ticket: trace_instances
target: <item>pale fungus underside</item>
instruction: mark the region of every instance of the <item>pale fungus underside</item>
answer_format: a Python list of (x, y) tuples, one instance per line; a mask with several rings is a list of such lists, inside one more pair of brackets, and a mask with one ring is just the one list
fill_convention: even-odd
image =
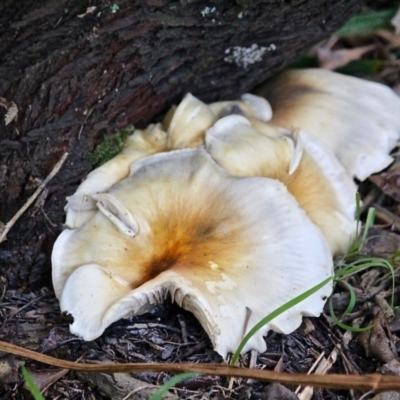
[[(379, 85), (321, 70), (290, 71), (261, 89), (265, 98), (245, 94), (240, 101), (221, 102), (207, 105), (189, 94), (167, 114), (163, 122), (134, 132), (119, 155), (92, 172), (67, 201), (66, 229), (57, 240), (52, 255), (54, 288), (62, 310), (74, 316), (71, 331), (86, 340), (96, 339), (113, 322), (128, 315), (145, 313), (168, 297), (196, 316), (211, 339), (215, 350), (223, 356), (235, 350), (241, 339), (262, 317), (332, 275), (332, 255), (345, 253), (355, 236), (355, 177), (362, 179), (388, 165), (391, 159), (388, 154), (400, 136), (400, 117), (389, 110), (400, 110), (400, 101), (395, 94)], [(243, 350), (265, 351), (264, 336), (269, 329), (289, 334), (299, 326), (303, 315), (318, 316), (332, 287), (328, 284), (315, 294), (279, 316), (252, 337)], [(388, 111), (380, 104), (389, 101)], [(270, 90), (272, 110), (268, 102)]]

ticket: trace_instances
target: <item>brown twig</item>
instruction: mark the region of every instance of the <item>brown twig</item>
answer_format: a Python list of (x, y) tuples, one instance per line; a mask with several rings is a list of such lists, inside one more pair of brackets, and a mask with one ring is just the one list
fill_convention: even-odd
[(382, 193), (381, 192), (378, 188), (374, 187), (363, 199), (362, 205), (361, 208), (361, 214), (365, 213), (373, 204)]
[(189, 335), (187, 329), (186, 324), (182, 315), (178, 315), (178, 321), (180, 325), (181, 328), (181, 332), (183, 343), (188, 343), (189, 341)]
[(392, 308), (382, 295), (383, 294), (379, 294), (374, 297), (375, 302), (380, 308), (383, 314), (383, 315), (389, 324), (393, 322), (395, 318), (395, 314), (393, 309)]
[(249, 378), (269, 382), (279, 382), (284, 384), (297, 385), (308, 385), (316, 387), (336, 389), (352, 389), (382, 391), (389, 390), (400, 390), (400, 379), (396, 376), (390, 376), (378, 374), (370, 374), (361, 376), (332, 374), (326, 376), (320, 375), (293, 374), (278, 372), (244, 368), (227, 365), (205, 364), (186, 364), (182, 363), (176, 364), (150, 363), (104, 364), (88, 364), (62, 360), (52, 357), (8, 343), (0, 341), (0, 350), (16, 355), (29, 358), (36, 361), (61, 368), (92, 372), (104, 372), (108, 373), (129, 372), (165, 372), (176, 373), (191, 372), (203, 374), (225, 376)]
[(375, 203), (374, 203), (373, 207), (375, 208), (376, 212), (376, 217), (383, 222), (392, 225), (396, 231), (400, 232), (400, 218), (396, 215), (392, 213), (388, 210), (381, 206)]
[(68, 156), (68, 153), (65, 153), (57, 163), (53, 169), (43, 182), (39, 186), (35, 192), (27, 201), (21, 208), (4, 227), (1, 232), (0, 239), (0, 244), (7, 239), (7, 235), (9, 231), (16, 222), (27, 209), (35, 200), (41, 192), (53, 177), (58, 173), (65, 161)]

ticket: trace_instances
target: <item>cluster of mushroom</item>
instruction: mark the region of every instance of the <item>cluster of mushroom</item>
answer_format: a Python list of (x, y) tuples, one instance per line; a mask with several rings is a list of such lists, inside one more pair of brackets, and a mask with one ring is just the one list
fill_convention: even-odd
[[(167, 114), (163, 122), (135, 131), (120, 154), (89, 174), (73, 195), (66, 199), (66, 228), (56, 241), (52, 255), (54, 288), (62, 310), (73, 316), (72, 332), (87, 340), (98, 338), (110, 324), (121, 318), (144, 313), (168, 297), (196, 316), (209, 336), (215, 350), (223, 356), (236, 349), (244, 334), (268, 313), (332, 275), (332, 256), (346, 252), (355, 236), (355, 177), (361, 180), (389, 165), (392, 160), (388, 154), (400, 136), (400, 100), (388, 87), (323, 70), (287, 71), (260, 89), (261, 97), (245, 93), (239, 101), (220, 102), (207, 105), (189, 94)], [(269, 329), (288, 334), (299, 326), (303, 315), (318, 316), (332, 288), (329, 284), (315, 294), (279, 316), (254, 335), (243, 350), (255, 349), (261, 352), (267, 348), (263, 337)]]

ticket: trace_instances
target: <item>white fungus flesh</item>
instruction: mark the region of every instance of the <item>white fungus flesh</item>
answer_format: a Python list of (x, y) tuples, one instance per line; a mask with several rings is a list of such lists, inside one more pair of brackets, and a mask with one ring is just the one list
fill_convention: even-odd
[[(112, 219), (99, 208), (87, 222), (78, 228), (65, 230), (56, 242), (52, 257), (54, 287), (63, 311), (73, 315), (72, 332), (87, 340), (96, 339), (113, 322), (126, 316), (145, 312), (168, 297), (196, 316), (209, 336), (216, 351), (225, 356), (236, 349), (244, 333), (248, 331), (265, 315), (332, 275), (332, 260), (328, 246), (319, 230), (310, 220), (283, 184), (275, 180), (255, 177), (233, 177), (216, 164), (205, 150), (201, 148), (172, 151), (146, 158), (133, 164), (130, 175), (109, 188), (104, 194), (91, 196), (96, 205), (102, 200), (102, 205), (112, 212)], [(302, 315), (318, 316), (332, 287), (328, 284), (312, 296), (276, 318), (254, 335), (243, 350), (255, 349), (261, 352), (267, 349), (263, 337), (269, 329), (288, 334), (300, 326)], [(121, 218), (122, 226), (129, 226), (136, 231), (133, 237), (113, 219)], [(245, 325), (247, 309), (251, 312), (249, 322)]]
[(301, 129), (319, 138), (335, 155), (344, 167), (349, 175), (363, 181), (370, 175), (380, 171), (388, 166), (394, 159), (387, 154), (395, 147), (400, 137), (400, 98), (388, 87), (378, 83), (372, 82), (322, 69), (306, 69), (304, 70), (289, 70), (279, 75), (262, 86), (257, 92), (269, 101), (273, 110), (272, 123), (288, 129)]
[[(221, 119), (211, 128), (207, 131), (206, 140), (206, 148), (217, 163), (230, 173), (239, 176), (261, 176), (276, 179), (285, 184), (289, 191), (295, 198), (310, 218), (321, 230), (330, 247), (332, 254), (337, 255), (346, 252), (354, 239), (356, 226), (354, 219), (356, 186), (346, 174), (343, 168), (330, 151), (315, 141), (305, 132), (284, 132), (280, 129), (270, 124), (260, 132), (245, 117), (232, 115)], [(275, 134), (270, 133), (275, 130)]]
[(226, 115), (237, 114), (243, 115), (249, 118), (254, 118), (263, 121), (268, 121), (272, 116), (272, 110), (270, 104), (262, 97), (251, 94), (243, 94), (240, 101), (226, 101), (218, 102), (207, 105), (188, 92), (179, 105), (171, 108), (164, 119), (163, 124), (164, 129), (168, 131), (168, 149), (172, 150), (184, 148), (192, 148), (204, 145), (205, 132), (209, 128), (219, 119)]
[(168, 148), (172, 150), (177, 149), (195, 147), (202, 145), (204, 141), (205, 130), (211, 126), (216, 120), (216, 115), (211, 111), (210, 107), (189, 93), (188, 93), (179, 105), (173, 110), (172, 119), (169, 115), (170, 122), (164, 124), (168, 126)]

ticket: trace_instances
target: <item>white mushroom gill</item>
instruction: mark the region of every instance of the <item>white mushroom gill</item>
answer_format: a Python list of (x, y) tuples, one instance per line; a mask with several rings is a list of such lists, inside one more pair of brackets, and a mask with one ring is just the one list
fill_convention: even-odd
[(288, 70), (261, 86), (257, 93), (266, 98), (271, 104), (273, 111), (272, 123), (288, 129), (298, 128), (318, 137), (336, 156), (351, 177), (355, 177), (362, 181), (372, 174), (380, 171), (389, 165), (393, 160), (388, 154), (395, 146), (400, 137), (400, 98), (389, 88), (381, 84), (360, 79), (321, 69)]
[[(181, 306), (194, 313), (210, 337), (215, 349), (223, 356), (236, 349), (242, 337), (247, 308), (252, 311), (247, 330), (270, 312), (331, 275), (332, 261), (329, 249), (322, 235), (281, 182), (265, 178), (233, 177), (216, 164), (203, 148), (179, 150), (155, 155), (136, 162), (132, 167), (130, 176), (111, 187), (106, 194), (92, 196), (98, 200), (106, 197), (115, 219), (123, 209), (123, 225), (137, 224), (137, 234), (133, 238), (99, 209), (81, 228), (63, 231), (55, 245), (52, 258), (54, 287), (63, 311), (69, 312), (75, 318), (70, 330), (87, 340), (95, 339), (113, 322), (132, 313), (143, 313), (153, 305), (164, 301), (168, 294)], [(264, 334), (270, 329), (288, 333), (299, 327), (302, 315), (320, 315), (326, 296), (332, 291), (328, 284), (316, 294), (275, 319), (251, 339), (244, 351), (250, 349), (265, 350)]]

